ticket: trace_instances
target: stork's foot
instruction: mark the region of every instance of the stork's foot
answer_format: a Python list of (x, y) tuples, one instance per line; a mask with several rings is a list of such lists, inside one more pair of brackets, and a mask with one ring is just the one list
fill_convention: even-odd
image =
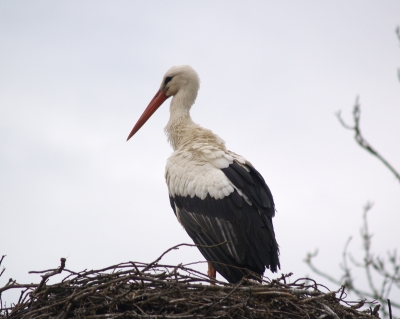
[(208, 271), (207, 273), (211, 280), (211, 281), (210, 285), (214, 286), (215, 285), (216, 275), (216, 271), (213, 267), (209, 261), (208, 263)]

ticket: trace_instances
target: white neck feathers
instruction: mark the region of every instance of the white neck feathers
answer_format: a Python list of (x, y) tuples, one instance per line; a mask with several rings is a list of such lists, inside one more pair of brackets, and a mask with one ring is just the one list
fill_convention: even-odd
[(175, 151), (183, 142), (184, 144), (184, 139), (190, 138), (190, 130), (199, 126), (193, 122), (190, 115), (190, 111), (191, 107), (194, 103), (197, 96), (198, 87), (188, 85), (183, 89), (180, 90), (174, 95), (170, 105), (170, 118), (165, 128), (165, 132), (172, 147)]

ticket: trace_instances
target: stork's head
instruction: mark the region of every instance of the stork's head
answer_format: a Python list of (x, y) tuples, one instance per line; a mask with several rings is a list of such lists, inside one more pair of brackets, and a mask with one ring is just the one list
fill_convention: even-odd
[(159, 90), (163, 92), (168, 97), (175, 95), (180, 91), (193, 91), (197, 94), (199, 87), (200, 80), (196, 72), (193, 68), (188, 65), (184, 65), (180, 66), (175, 66), (169, 69), (164, 76)]
[(199, 87), (200, 81), (196, 71), (188, 65), (183, 65), (181, 66), (175, 66), (169, 69), (164, 76), (159, 90), (153, 98), (133, 128), (127, 139), (128, 140), (140, 129), (151, 116), (163, 103), (166, 100), (170, 97), (180, 94), (188, 104), (187, 107), (190, 107), (195, 101)]

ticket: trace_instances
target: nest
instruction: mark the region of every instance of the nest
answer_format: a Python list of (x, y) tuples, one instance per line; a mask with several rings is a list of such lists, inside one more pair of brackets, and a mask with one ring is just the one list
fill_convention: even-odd
[[(262, 284), (257, 284), (245, 279), (235, 285), (210, 280), (208, 276), (183, 265), (173, 266), (158, 263), (164, 254), (153, 263), (127, 262), (97, 270), (75, 272), (65, 269), (65, 259), (61, 259), (61, 266), (55, 269), (34, 273), (43, 273), (40, 284), (21, 285), (11, 280), (0, 291), (23, 288), (18, 302), (10, 307), (0, 309), (0, 319), (67, 318), (91, 318), (95, 319), (106, 318), (172, 318), (176, 319), (195, 318), (378, 318), (379, 305), (371, 305), (367, 310), (358, 310), (366, 304), (365, 300), (351, 303), (345, 300), (346, 295), (343, 287), (336, 291), (332, 291), (308, 278), (302, 278), (290, 283), (289, 277), (293, 274), (283, 275), (279, 278), (272, 280), (264, 278)], [(69, 274), (57, 284), (47, 285), (48, 278), (62, 272)]]

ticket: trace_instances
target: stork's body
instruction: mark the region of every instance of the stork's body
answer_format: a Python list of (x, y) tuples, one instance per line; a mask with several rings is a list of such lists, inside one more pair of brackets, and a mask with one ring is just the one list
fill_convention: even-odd
[(165, 130), (174, 151), (168, 160), (165, 174), (171, 205), (178, 220), (196, 244), (203, 255), (216, 270), (230, 282), (236, 283), (246, 275), (258, 280), (268, 267), (274, 273), (279, 266), (279, 251), (274, 232), (272, 221), (275, 211), (273, 197), (263, 178), (252, 165), (241, 156), (227, 150), (224, 141), (212, 132), (193, 122), (190, 116), (190, 108), (194, 104), (199, 87), (199, 79), (195, 71), (189, 66), (172, 67), (166, 74), (159, 90), (133, 129), (128, 139), (133, 136), (162, 103), (169, 97), (173, 96), (170, 108), (170, 118)]

